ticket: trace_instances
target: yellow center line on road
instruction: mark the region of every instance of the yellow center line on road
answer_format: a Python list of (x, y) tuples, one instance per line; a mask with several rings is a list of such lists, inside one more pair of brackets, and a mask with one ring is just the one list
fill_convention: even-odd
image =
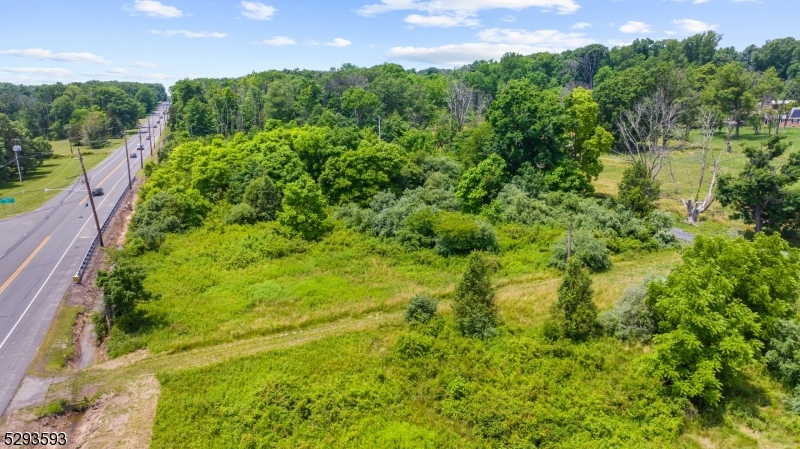
[(48, 235), (44, 240), (33, 252), (23, 263), (11, 276), (0, 288), (0, 292), (1, 294), (29, 263), (36, 255), (42, 248), (47, 242), (51, 238)]
[[(102, 180), (97, 184), (94, 186), (97, 187), (103, 184), (110, 176), (114, 174), (114, 173), (122, 164), (126, 162), (127, 161), (122, 161), (118, 166), (113, 169), (111, 173), (110, 173)], [(79, 205), (81, 205), (88, 199), (88, 195), (85, 195), (83, 199), (80, 201)]]

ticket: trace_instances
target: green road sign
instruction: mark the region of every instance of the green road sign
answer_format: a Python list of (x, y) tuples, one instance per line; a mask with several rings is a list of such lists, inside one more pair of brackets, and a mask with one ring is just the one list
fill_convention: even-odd
[(0, 204), (13, 204), (15, 203), (15, 199), (13, 198), (0, 198)]

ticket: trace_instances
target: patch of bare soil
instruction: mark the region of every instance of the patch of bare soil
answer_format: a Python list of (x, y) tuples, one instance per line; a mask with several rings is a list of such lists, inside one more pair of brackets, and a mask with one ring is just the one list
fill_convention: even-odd
[(66, 432), (68, 443), (66, 448), (125, 448), (138, 449), (148, 447), (152, 433), (152, 424), (161, 387), (153, 375), (149, 375), (128, 384), (127, 388), (121, 394), (106, 394), (82, 413), (66, 413), (54, 416), (47, 416), (37, 420), (30, 409), (17, 410), (8, 414), (3, 420), (3, 429), (15, 432)]
[(150, 375), (128, 384), (127, 390), (118, 395), (105, 395), (78, 418), (71, 436), (72, 448), (130, 448), (135, 449), (148, 447), (152, 433), (152, 424), (155, 414), (158, 397), (160, 393), (160, 385), (154, 376)]

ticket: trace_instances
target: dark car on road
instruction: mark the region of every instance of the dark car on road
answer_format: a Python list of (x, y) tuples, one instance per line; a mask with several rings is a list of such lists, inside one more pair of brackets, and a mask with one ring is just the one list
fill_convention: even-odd
[(136, 158), (138, 157), (136, 153), (131, 153), (130, 156), (130, 158)]
[(104, 193), (103, 189), (98, 187), (93, 189), (92, 190), (92, 196), (102, 196)]

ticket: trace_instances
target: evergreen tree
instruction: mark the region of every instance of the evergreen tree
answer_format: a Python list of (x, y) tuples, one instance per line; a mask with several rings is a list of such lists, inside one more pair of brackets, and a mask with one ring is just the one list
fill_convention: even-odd
[(656, 207), (655, 203), (659, 198), (661, 182), (652, 180), (643, 164), (637, 163), (625, 169), (622, 180), (618, 186), (618, 202), (641, 218), (648, 216)]
[(467, 337), (484, 338), (491, 338), (496, 334), (497, 318), (497, 308), (495, 302), (495, 292), (491, 284), (490, 276), (491, 272), (491, 264), (481, 252), (474, 252), (469, 256), (467, 268), (456, 289), (453, 306), (454, 315), (462, 334)]
[(577, 340), (584, 339), (592, 334), (597, 316), (597, 308), (592, 299), (593, 293), (591, 286), (592, 282), (578, 258), (573, 257), (568, 261), (566, 274), (558, 288), (558, 299), (551, 309), (551, 314), (555, 322), (560, 328), (564, 336)]

